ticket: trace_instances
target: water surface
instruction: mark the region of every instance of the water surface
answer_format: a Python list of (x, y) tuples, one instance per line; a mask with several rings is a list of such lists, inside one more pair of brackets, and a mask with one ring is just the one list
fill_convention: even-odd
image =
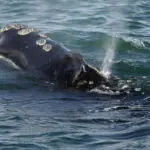
[[(0, 2), (0, 27), (10, 23), (20, 23), (28, 25), (32, 27), (40, 28), (42, 32), (47, 33), (49, 37), (61, 43), (73, 51), (80, 52), (85, 58), (89, 62), (100, 69), (107, 50), (110, 48), (114, 49), (115, 55), (112, 66), (112, 74), (118, 75), (121, 79), (129, 80), (134, 78), (137, 88), (141, 88), (141, 92), (134, 95), (115, 97), (116, 96), (88, 95), (90, 94), (74, 91), (63, 91), (57, 90), (53, 91), (51, 87), (48, 83), (42, 83), (40, 79), (31, 77), (23, 72), (19, 72), (6, 68), (1, 65), (0, 80), (0, 149), (23, 150), (50, 150), (59, 149), (63, 150), (90, 149), (97, 150), (101, 149), (106, 150), (136, 150), (140, 149), (149, 150), (150, 144), (150, 64), (150, 5), (149, 0), (125, 0), (121, 1), (117, 0), (95, 0), (89, 1), (79, 0), (81, 1), (73, 0), (32, 0), (28, 1), (18, 0), (6, 0)], [(115, 41), (115, 45), (112, 48), (112, 41)]]

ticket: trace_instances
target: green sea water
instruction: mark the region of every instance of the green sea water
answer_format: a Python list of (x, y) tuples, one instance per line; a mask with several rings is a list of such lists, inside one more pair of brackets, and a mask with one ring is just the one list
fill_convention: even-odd
[(37, 77), (32, 77), (25, 72), (20, 72), (7, 68), (0, 63), (0, 150), (75, 150), (79, 149), (86, 150), (149, 150), (150, 148), (150, 54), (150, 0), (68, 0), (0, 0), (0, 28), (11, 23), (18, 23), (25, 24), (31, 27), (39, 28), (41, 32), (45, 33), (51, 38), (59, 42), (72, 51), (81, 53), (88, 62), (98, 68), (118, 76), (127, 82), (134, 81), (134, 88), (138, 93), (125, 96), (98, 95), (91, 95), (85, 92), (70, 91), (62, 90), (52, 90), (50, 83), (44, 83)]

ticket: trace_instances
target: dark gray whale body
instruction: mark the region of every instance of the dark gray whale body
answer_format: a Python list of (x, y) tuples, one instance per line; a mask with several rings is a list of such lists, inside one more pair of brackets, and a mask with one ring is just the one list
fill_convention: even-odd
[(13, 25), (8, 25), (1, 29), (0, 36), (0, 55), (10, 60), (16, 64), (20, 68), (26, 70), (34, 68), (44, 73), (49, 79), (54, 81), (66, 87), (73, 87), (81, 89), (90, 89), (96, 87), (96, 86), (107, 82), (107, 79), (95, 68), (86, 63), (83, 57), (78, 53), (72, 52), (68, 50), (60, 44), (52, 40), (45, 35), (41, 33), (37, 30), (21, 24), (11, 24)]

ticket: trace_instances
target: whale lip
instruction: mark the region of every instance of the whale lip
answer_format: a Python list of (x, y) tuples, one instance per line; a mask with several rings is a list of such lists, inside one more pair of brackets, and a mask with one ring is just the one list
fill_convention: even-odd
[(0, 61), (5, 65), (9, 67), (13, 68), (17, 70), (21, 70), (21, 68), (15, 63), (10, 59), (4, 56), (5, 55), (0, 55)]
[(0, 55), (8, 59), (8, 56), (11, 52), (10, 51), (6, 51), (2, 49), (0, 49)]
[[(21, 68), (18, 70), (25, 69), (26, 69), (28, 65), (28, 61), (24, 54), (16, 50), (11, 49), (13, 50), (6, 50), (0, 49), (0, 53), (1, 57), (3, 57), (4, 62), (6, 59), (6, 62), (10, 61), (11, 62), (17, 66), (19, 67), (17, 68)], [(14, 66), (13, 64), (12, 66)]]

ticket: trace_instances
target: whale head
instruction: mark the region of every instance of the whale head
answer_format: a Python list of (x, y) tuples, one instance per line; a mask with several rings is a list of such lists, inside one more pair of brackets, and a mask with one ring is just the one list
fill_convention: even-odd
[(58, 67), (54, 67), (58, 69), (57, 70), (55, 76), (57, 78), (56, 81), (60, 82), (58, 83), (62, 83), (67, 87), (74, 87), (81, 90), (91, 89), (99, 85), (104, 84), (108, 84), (108, 80), (99, 70), (92, 66), (87, 63), (79, 53), (70, 52), (61, 59), (60, 60), (62, 61), (58, 61)]

